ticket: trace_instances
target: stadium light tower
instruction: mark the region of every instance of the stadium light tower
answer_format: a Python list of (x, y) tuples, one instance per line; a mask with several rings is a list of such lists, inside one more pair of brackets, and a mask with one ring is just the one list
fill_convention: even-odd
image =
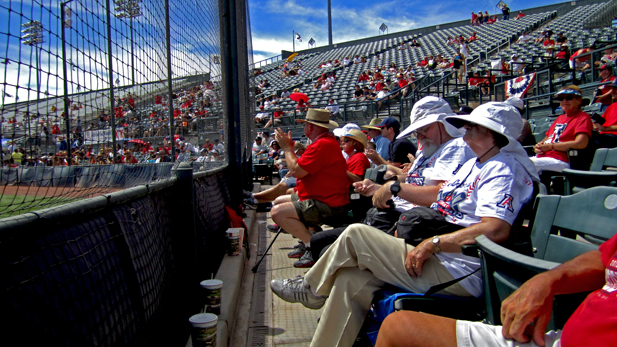
[(39, 99), (40, 89), (40, 80), (39, 76), (40, 72), (40, 64), (39, 60), (41, 45), (44, 41), (43, 32), (43, 24), (39, 21), (30, 21), (21, 25), (23, 29), (21, 31), (23, 35), (21, 36), (22, 44), (30, 46), (35, 48), (36, 68), (37, 97), (37, 101)]
[(132, 84), (135, 85), (135, 72), (134, 53), (133, 30), (133, 18), (135, 18), (143, 15), (140, 6), (141, 0), (115, 0), (114, 2), (117, 7), (115, 9), (117, 18), (129, 18), (130, 31), (131, 51), (131, 62), (132, 80)]
[[(63, 101), (64, 117), (66, 128), (66, 132), (67, 150), (70, 151), (70, 139), (71, 141), (70, 132), (70, 114), (68, 92), (67, 60), (66, 57), (66, 45), (65, 28), (70, 28), (72, 24), (72, 20), (65, 17), (71, 17), (72, 12), (66, 5), (74, 0), (68, 0), (60, 3), (61, 21), (61, 31), (62, 51), (63, 73), (63, 84), (64, 92)], [(69, 160), (67, 165), (71, 165), (70, 160)]]

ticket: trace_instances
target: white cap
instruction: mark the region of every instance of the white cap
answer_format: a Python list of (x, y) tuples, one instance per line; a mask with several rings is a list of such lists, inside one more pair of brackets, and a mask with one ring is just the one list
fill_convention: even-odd
[(524, 101), (517, 97), (512, 97), (508, 99), (504, 102), (515, 107), (520, 110), (524, 109)]
[(441, 122), (450, 136), (457, 137), (462, 136), (462, 131), (448, 123), (444, 122), (444, 118), (449, 115), (454, 114), (448, 102), (443, 99), (433, 96), (427, 96), (415, 103), (410, 114), (410, 119), (411, 125), (409, 126), (398, 135), (398, 138), (407, 136), (412, 132), (418, 129), (435, 122)]
[(358, 130), (362, 130), (361, 129), (357, 124), (353, 123), (347, 123), (341, 128), (335, 128), (333, 131), (334, 135), (338, 137), (344, 136), (346, 134), (350, 132), (348, 131), (354, 129)]

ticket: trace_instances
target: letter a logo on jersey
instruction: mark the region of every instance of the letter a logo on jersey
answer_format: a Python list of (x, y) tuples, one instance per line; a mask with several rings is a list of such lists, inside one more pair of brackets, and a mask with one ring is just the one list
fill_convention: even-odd
[(512, 207), (513, 198), (511, 195), (507, 194), (506, 193), (503, 199), (502, 199), (500, 203), (497, 204), (498, 207), (503, 208), (507, 208), (510, 212), (514, 212), (513, 205)]

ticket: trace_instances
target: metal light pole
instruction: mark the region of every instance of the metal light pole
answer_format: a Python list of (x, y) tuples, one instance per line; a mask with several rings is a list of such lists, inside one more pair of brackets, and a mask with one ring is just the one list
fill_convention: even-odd
[[(70, 114), (68, 92), (67, 60), (66, 57), (66, 43), (65, 28), (71, 26), (71, 21), (66, 19), (66, 14), (67, 10), (66, 5), (74, 0), (69, 0), (60, 3), (61, 7), (61, 32), (62, 50), (63, 72), (63, 86), (64, 92), (63, 101), (63, 105), (65, 117), (66, 132), (67, 152), (67, 156), (70, 152)], [(71, 166), (71, 160), (67, 160), (67, 164)]]
[(109, 94), (111, 124), (111, 128), (113, 163), (116, 164), (116, 157), (117, 153), (116, 146), (116, 135), (115, 130), (116, 126), (115, 115), (115, 99), (114, 92), (113, 69), (112, 40), (111, 39), (111, 5), (110, 0), (106, 0), (107, 36), (108, 56)]
[(135, 85), (135, 74), (134, 51), (133, 28), (133, 18), (135, 18), (143, 15), (140, 6), (141, 0), (115, 0), (114, 2), (117, 7), (115, 9), (117, 18), (129, 18), (130, 31), (131, 51), (131, 59), (132, 81), (132, 85)]
[(22, 40), (22, 44), (30, 46), (35, 48), (36, 60), (36, 69), (37, 91), (37, 100), (39, 99), (40, 89), (40, 83), (39, 74), (40, 70), (39, 57), (39, 45), (44, 42), (43, 33), (43, 27), (40, 21), (30, 21), (21, 25), (23, 29), (22, 32), (24, 34), (21, 38)]

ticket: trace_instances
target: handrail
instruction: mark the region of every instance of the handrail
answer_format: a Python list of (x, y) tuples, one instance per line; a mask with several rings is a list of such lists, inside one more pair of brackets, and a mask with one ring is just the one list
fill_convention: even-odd
[(586, 29), (600, 28), (605, 27), (611, 24), (612, 20), (617, 17), (617, 0), (611, 0), (605, 4), (605, 6), (597, 10), (593, 13), (586, 19), (583, 22), (583, 28)]
[[(255, 68), (270, 64), (271, 63), (276, 62), (282, 60), (282, 55), (279, 55), (272, 57), (261, 60), (262, 61), (255, 62), (249, 65), (249, 70), (255, 69)], [(256, 65), (259, 64), (259, 66)]]

